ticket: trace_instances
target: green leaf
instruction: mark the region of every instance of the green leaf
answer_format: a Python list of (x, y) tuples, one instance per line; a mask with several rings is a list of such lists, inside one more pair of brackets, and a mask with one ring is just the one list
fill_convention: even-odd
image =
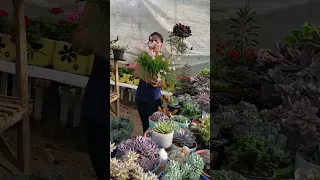
[(298, 39), (302, 37), (302, 35), (303, 35), (301, 31), (297, 29), (293, 29), (289, 31), (293, 34), (291, 35), (294, 35), (297, 39), (298, 37)]

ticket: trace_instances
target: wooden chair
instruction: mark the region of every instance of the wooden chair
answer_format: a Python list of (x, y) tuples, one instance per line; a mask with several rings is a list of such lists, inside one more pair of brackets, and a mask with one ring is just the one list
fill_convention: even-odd
[[(113, 116), (119, 117), (120, 115), (120, 95), (119, 82), (118, 65), (118, 60), (110, 58), (112, 59), (110, 60), (114, 60), (114, 66), (115, 76), (115, 80), (114, 91), (111, 90), (110, 95), (110, 114)], [(114, 103), (114, 107), (113, 105)]]
[[(30, 138), (29, 115), (30, 111), (32, 107), (32, 101), (29, 100), (28, 93), (28, 76), (26, 37), (25, 27), (24, 8), (24, 4), (23, 0), (13, 0), (16, 41), (17, 48), (16, 49), (16, 55), (17, 55), (15, 68), (16, 72), (18, 89), (18, 97), (0, 96), (0, 151), (3, 153), (0, 156), (0, 165), (12, 173), (19, 173), (24, 172), (25, 174), (29, 174), (30, 162)], [(4, 137), (1, 133), (7, 129), (15, 125), (17, 123), (17, 132), (18, 136), (17, 147), (17, 153), (15, 153), (9, 145)]]

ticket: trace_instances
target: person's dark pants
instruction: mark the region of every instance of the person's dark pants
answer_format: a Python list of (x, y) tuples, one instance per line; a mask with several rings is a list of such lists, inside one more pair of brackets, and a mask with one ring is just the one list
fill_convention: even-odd
[(149, 126), (149, 118), (154, 112), (158, 111), (158, 107), (161, 106), (161, 99), (157, 99), (159, 100), (149, 101), (147, 102), (136, 100), (138, 110), (142, 124), (143, 128), (143, 132), (146, 132), (148, 130)]
[(109, 169), (110, 163), (110, 147), (109, 149), (110, 141), (110, 131), (109, 127), (110, 121), (110, 87), (109, 78), (110, 74), (109, 67), (109, 62), (99, 56), (95, 56), (94, 64), (90, 78), (87, 84), (83, 98), (82, 107), (81, 117), (84, 123), (85, 127), (88, 148), (93, 167), (96, 172), (97, 180), (105, 180), (110, 179), (110, 173)]

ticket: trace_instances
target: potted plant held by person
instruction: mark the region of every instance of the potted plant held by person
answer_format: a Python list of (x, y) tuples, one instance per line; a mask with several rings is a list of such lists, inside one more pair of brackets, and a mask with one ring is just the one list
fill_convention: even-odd
[(160, 148), (168, 148), (172, 145), (173, 137), (173, 132), (175, 129), (175, 123), (171, 121), (162, 121), (157, 123), (151, 132), (151, 139), (155, 142), (157, 143)]

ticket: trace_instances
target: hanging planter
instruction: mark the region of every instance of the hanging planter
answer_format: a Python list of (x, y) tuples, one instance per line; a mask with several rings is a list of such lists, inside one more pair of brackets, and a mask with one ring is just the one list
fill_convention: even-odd
[(16, 46), (10, 39), (10, 35), (0, 33), (0, 60), (11, 61), (11, 62), (15, 60), (16, 58)]
[(125, 50), (126, 48), (122, 46), (116, 45), (111, 45), (111, 49), (113, 54), (114, 60), (124, 60), (124, 56)]
[(72, 45), (68, 43), (64, 42), (57, 42), (54, 54), (53, 67), (56, 70), (67, 72), (80, 75), (87, 76), (88, 72), (89, 56), (81, 56), (77, 54), (74, 50)]
[(42, 67), (48, 67), (52, 65), (53, 63), (53, 56), (56, 43), (55, 41), (49, 39), (41, 38), (36, 42), (28, 42), (27, 45), (27, 54), (28, 64), (37, 66)]

